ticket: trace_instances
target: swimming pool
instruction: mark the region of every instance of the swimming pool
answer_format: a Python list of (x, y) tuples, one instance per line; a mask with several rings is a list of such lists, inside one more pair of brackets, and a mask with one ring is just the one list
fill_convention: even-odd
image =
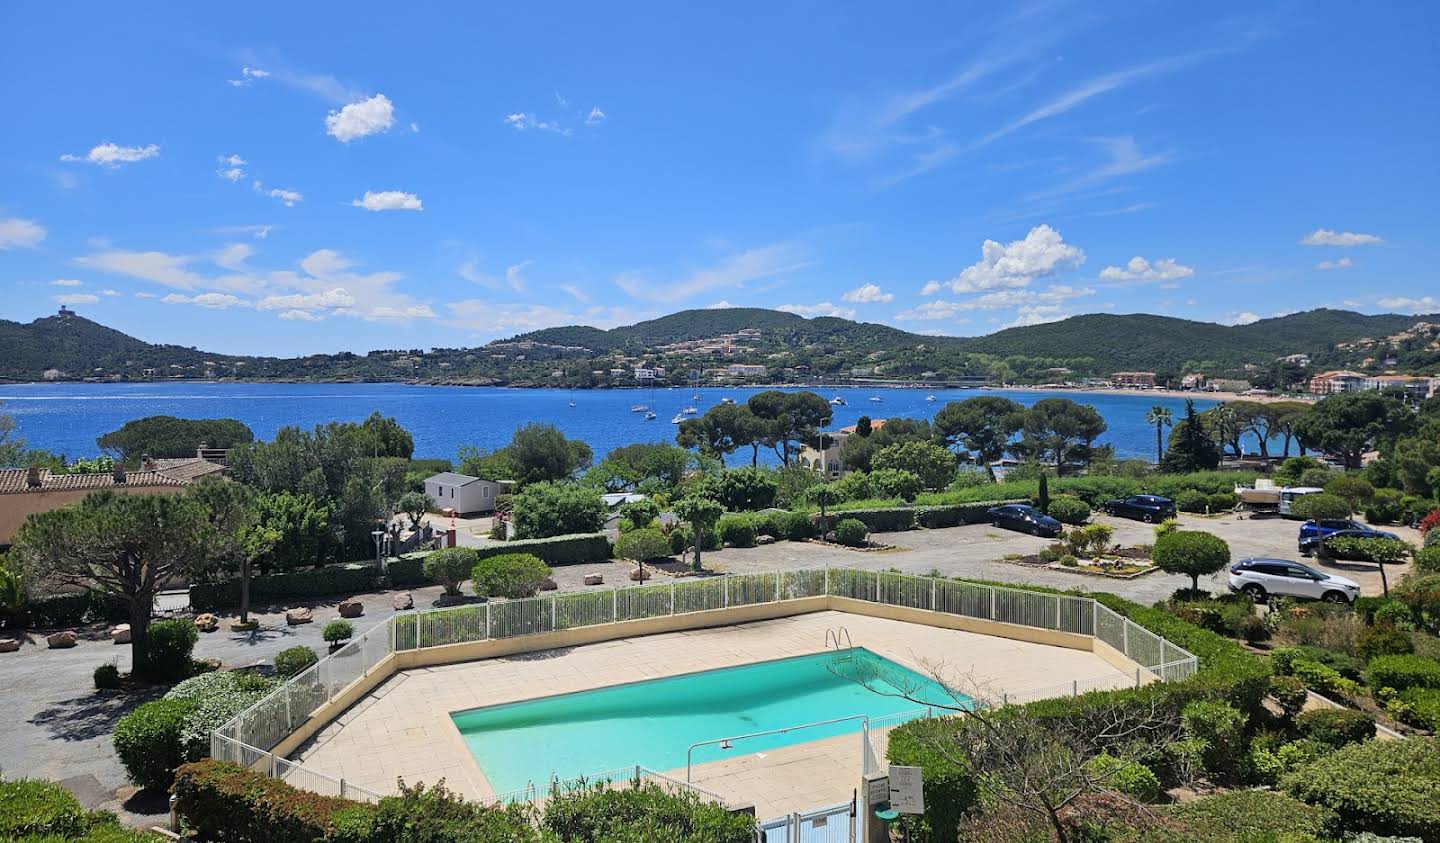
[[(451, 718), (491, 785), (498, 792), (520, 789), (532, 782), (542, 790), (553, 774), (565, 779), (638, 764), (660, 772), (684, 766), (690, 744), (856, 715), (875, 717), (916, 711), (917, 702), (886, 694), (899, 688), (926, 702), (955, 706), (955, 699), (931, 679), (861, 647), (606, 687), (452, 713)], [(729, 751), (713, 745), (696, 749), (695, 764), (861, 731), (862, 722), (850, 721), (740, 741)]]

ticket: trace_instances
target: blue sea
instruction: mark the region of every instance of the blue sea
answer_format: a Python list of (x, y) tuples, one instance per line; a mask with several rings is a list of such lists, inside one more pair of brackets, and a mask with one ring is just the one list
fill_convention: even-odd
[[(50, 450), (73, 459), (99, 454), (96, 438), (134, 419), (152, 415), (169, 415), (186, 418), (233, 417), (246, 423), (260, 439), (269, 439), (280, 427), (296, 425), (307, 428), (331, 421), (361, 421), (373, 411), (394, 417), (414, 435), (417, 457), (453, 458), (463, 444), (488, 450), (505, 445), (516, 427), (533, 421), (557, 425), (570, 437), (585, 440), (599, 457), (614, 447), (637, 442), (673, 442), (676, 429), (670, 419), (690, 404), (702, 413), (727, 397), (743, 403), (757, 388), (554, 390), (373, 384), (138, 383), (134, 384), (34, 384), (0, 385), (0, 413), (12, 414), (28, 447)], [(1154, 459), (1155, 431), (1144, 423), (1147, 410), (1157, 404), (1169, 407), (1178, 421), (1184, 410), (1184, 398), (1166, 395), (980, 390), (859, 389), (826, 387), (813, 390), (828, 399), (839, 394), (848, 404), (835, 408), (832, 429), (854, 424), (859, 416), (929, 418), (947, 402), (983, 395), (1002, 395), (1028, 406), (1045, 397), (1065, 397), (1095, 406), (1109, 427), (1099, 441), (1114, 445), (1118, 456)], [(629, 409), (639, 403), (653, 408), (658, 418), (648, 421)], [(1214, 406), (1215, 401), (1196, 399), (1197, 411)]]

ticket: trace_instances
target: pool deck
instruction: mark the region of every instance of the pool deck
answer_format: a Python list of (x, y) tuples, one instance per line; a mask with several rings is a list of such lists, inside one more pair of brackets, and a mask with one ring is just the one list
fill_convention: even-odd
[[(460, 794), (481, 799), (495, 793), (449, 717), (453, 711), (825, 651), (826, 631), (844, 626), (855, 644), (925, 674), (938, 665), (944, 678), (966, 675), (985, 684), (990, 695), (1021, 693), (1078, 679), (1091, 688), (1124, 686), (1134, 680), (1093, 653), (842, 612), (824, 611), (799, 616), (721, 627), (653, 635), (444, 666), (406, 670), (393, 676), (317, 734), (291, 756), (307, 766), (380, 793), (395, 793), (396, 778), (432, 783), (441, 778)], [(859, 782), (862, 762), (860, 734), (852, 734), (755, 753), (745, 753), (742, 743), (733, 757), (695, 767), (693, 782), (737, 802), (753, 802), (761, 819), (844, 801)], [(883, 731), (873, 740), (883, 765)], [(687, 772), (682, 768), (665, 773), (683, 781)], [(594, 771), (561, 771), (571, 775)]]

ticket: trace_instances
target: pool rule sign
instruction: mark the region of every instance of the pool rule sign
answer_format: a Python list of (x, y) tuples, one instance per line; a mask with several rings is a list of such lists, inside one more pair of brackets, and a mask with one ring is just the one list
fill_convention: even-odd
[(922, 772), (920, 767), (906, 766), (890, 766), (889, 771), (889, 801), (892, 808), (902, 814), (924, 814), (924, 809)]

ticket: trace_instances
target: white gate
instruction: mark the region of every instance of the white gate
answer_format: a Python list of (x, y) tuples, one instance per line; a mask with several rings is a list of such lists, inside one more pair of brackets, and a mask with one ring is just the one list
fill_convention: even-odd
[(854, 799), (846, 802), (806, 812), (799, 812), (760, 823), (761, 843), (852, 843), (856, 839)]

